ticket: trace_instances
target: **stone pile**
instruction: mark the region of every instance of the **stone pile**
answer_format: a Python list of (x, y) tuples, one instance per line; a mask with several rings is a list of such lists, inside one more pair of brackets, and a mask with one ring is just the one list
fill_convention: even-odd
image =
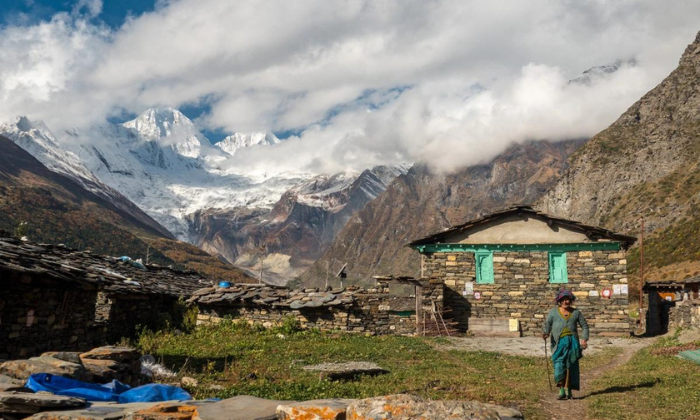
[(95, 403), (83, 409), (42, 412), (30, 417), (31, 420), (226, 420), (376, 420), (382, 419), (409, 420), (427, 419), (436, 420), (511, 420), (522, 419), (523, 415), (518, 410), (498, 405), (480, 403), (475, 401), (428, 401), (416, 396), (401, 394), (356, 400), (348, 399), (328, 399), (297, 402), (269, 400), (243, 395), (219, 401), (201, 401), (117, 404), (109, 403)]
[(147, 382), (147, 378), (141, 374), (140, 354), (134, 349), (123, 347), (106, 346), (97, 348), (85, 353), (75, 352), (46, 352), (39, 356), (24, 360), (12, 360), (0, 364), (0, 374), (22, 381), (26, 381), (30, 375), (37, 373), (46, 373), (58, 376), (62, 376), (86, 382), (106, 383), (115, 379), (123, 383), (135, 386)]

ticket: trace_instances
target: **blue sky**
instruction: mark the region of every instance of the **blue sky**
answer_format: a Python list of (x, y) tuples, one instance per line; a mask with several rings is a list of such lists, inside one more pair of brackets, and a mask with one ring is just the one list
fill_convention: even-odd
[[(27, 25), (41, 21), (48, 21), (58, 12), (72, 12), (78, 2), (65, 0), (2, 0), (2, 8), (0, 8), (0, 24), (6, 24), (20, 21)], [(153, 11), (156, 1), (152, 0), (104, 0), (102, 4), (102, 11), (96, 19), (114, 28), (121, 26), (129, 15), (138, 16), (145, 12)]]
[[(20, 114), (43, 121), (55, 132), (131, 118), (154, 106), (180, 108), (214, 142), (233, 132), (270, 131), (290, 140), (249, 159), (259, 159), (274, 168), (316, 166), (326, 172), (402, 162), (423, 162), (448, 170), (488, 160), (513, 143), (531, 139), (557, 140), (592, 136), (603, 129), (676, 67), (680, 56), (699, 31), (700, 2), (694, 0), (663, 2), (656, 0), (601, 0), (593, 2), (550, 0), (381, 0), (166, 0), (0, 0), (0, 124)], [(634, 59), (614, 73), (600, 74), (587, 85), (567, 83), (589, 68)]]

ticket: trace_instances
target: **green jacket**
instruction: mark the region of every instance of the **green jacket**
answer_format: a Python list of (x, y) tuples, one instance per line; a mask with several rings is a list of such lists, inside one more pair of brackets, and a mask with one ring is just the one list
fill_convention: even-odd
[(560, 336), (565, 327), (566, 327), (573, 333), (576, 338), (579, 338), (578, 329), (579, 324), (581, 327), (582, 333), (580, 338), (587, 341), (589, 337), (589, 328), (587, 323), (581, 312), (577, 309), (574, 309), (567, 321), (559, 312), (558, 306), (551, 310), (547, 316), (543, 327), (543, 331), (545, 334), (549, 334), (552, 353), (554, 352), (559, 341)]

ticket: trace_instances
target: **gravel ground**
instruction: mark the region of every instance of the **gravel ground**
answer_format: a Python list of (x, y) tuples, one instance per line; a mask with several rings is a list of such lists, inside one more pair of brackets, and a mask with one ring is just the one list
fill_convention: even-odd
[[(441, 344), (440, 348), (450, 349), (474, 351), (478, 350), (525, 356), (544, 356), (544, 340), (540, 337), (528, 336), (530, 337), (512, 338), (484, 337), (462, 337), (446, 338), (451, 342), (448, 344)], [(643, 347), (650, 338), (591, 338), (588, 343), (590, 345), (584, 354), (594, 354), (608, 347), (619, 347), (636, 346)], [(547, 340), (547, 351), (550, 356), (552, 351), (549, 346), (549, 340)]]

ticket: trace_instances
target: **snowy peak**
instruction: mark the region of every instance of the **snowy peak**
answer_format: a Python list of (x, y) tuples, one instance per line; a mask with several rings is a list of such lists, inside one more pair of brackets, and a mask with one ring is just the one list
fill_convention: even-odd
[(24, 139), (24, 141), (31, 141), (46, 148), (49, 144), (52, 147), (58, 147), (58, 143), (51, 132), (42, 121), (33, 121), (25, 116), (18, 116), (5, 123), (0, 126), (0, 132), (11, 138), (17, 143), (17, 139)]
[(231, 155), (235, 154), (238, 149), (259, 145), (265, 146), (277, 144), (281, 142), (275, 135), (269, 132), (263, 132), (245, 133), (237, 132), (232, 135), (228, 136), (215, 145), (227, 153)]
[(91, 190), (86, 183), (101, 184), (88, 168), (84, 166), (76, 154), (65, 150), (61, 147), (53, 134), (42, 121), (33, 121), (24, 116), (14, 118), (0, 126), (0, 133), (11, 140), (20, 147), (29, 153), (51, 170), (65, 175)]
[(614, 63), (600, 66), (596, 66), (584, 71), (582, 75), (569, 81), (569, 84), (576, 84), (589, 85), (595, 81), (615, 73), (624, 67), (636, 67), (637, 63), (635, 59), (633, 58), (628, 60), (616, 60)]
[(183, 129), (193, 132), (197, 131), (192, 121), (179, 111), (168, 106), (167, 108), (150, 108), (133, 120), (123, 123), (123, 127), (134, 129), (142, 138), (150, 140), (158, 140), (164, 137), (171, 137), (174, 131)]
[(126, 128), (131, 130), (139, 138), (149, 142), (157, 143), (161, 147), (169, 147), (178, 155), (189, 158), (200, 158), (205, 149), (209, 149), (211, 145), (208, 139), (199, 132), (193, 122), (178, 110), (169, 108), (151, 108), (135, 119), (121, 124)]

